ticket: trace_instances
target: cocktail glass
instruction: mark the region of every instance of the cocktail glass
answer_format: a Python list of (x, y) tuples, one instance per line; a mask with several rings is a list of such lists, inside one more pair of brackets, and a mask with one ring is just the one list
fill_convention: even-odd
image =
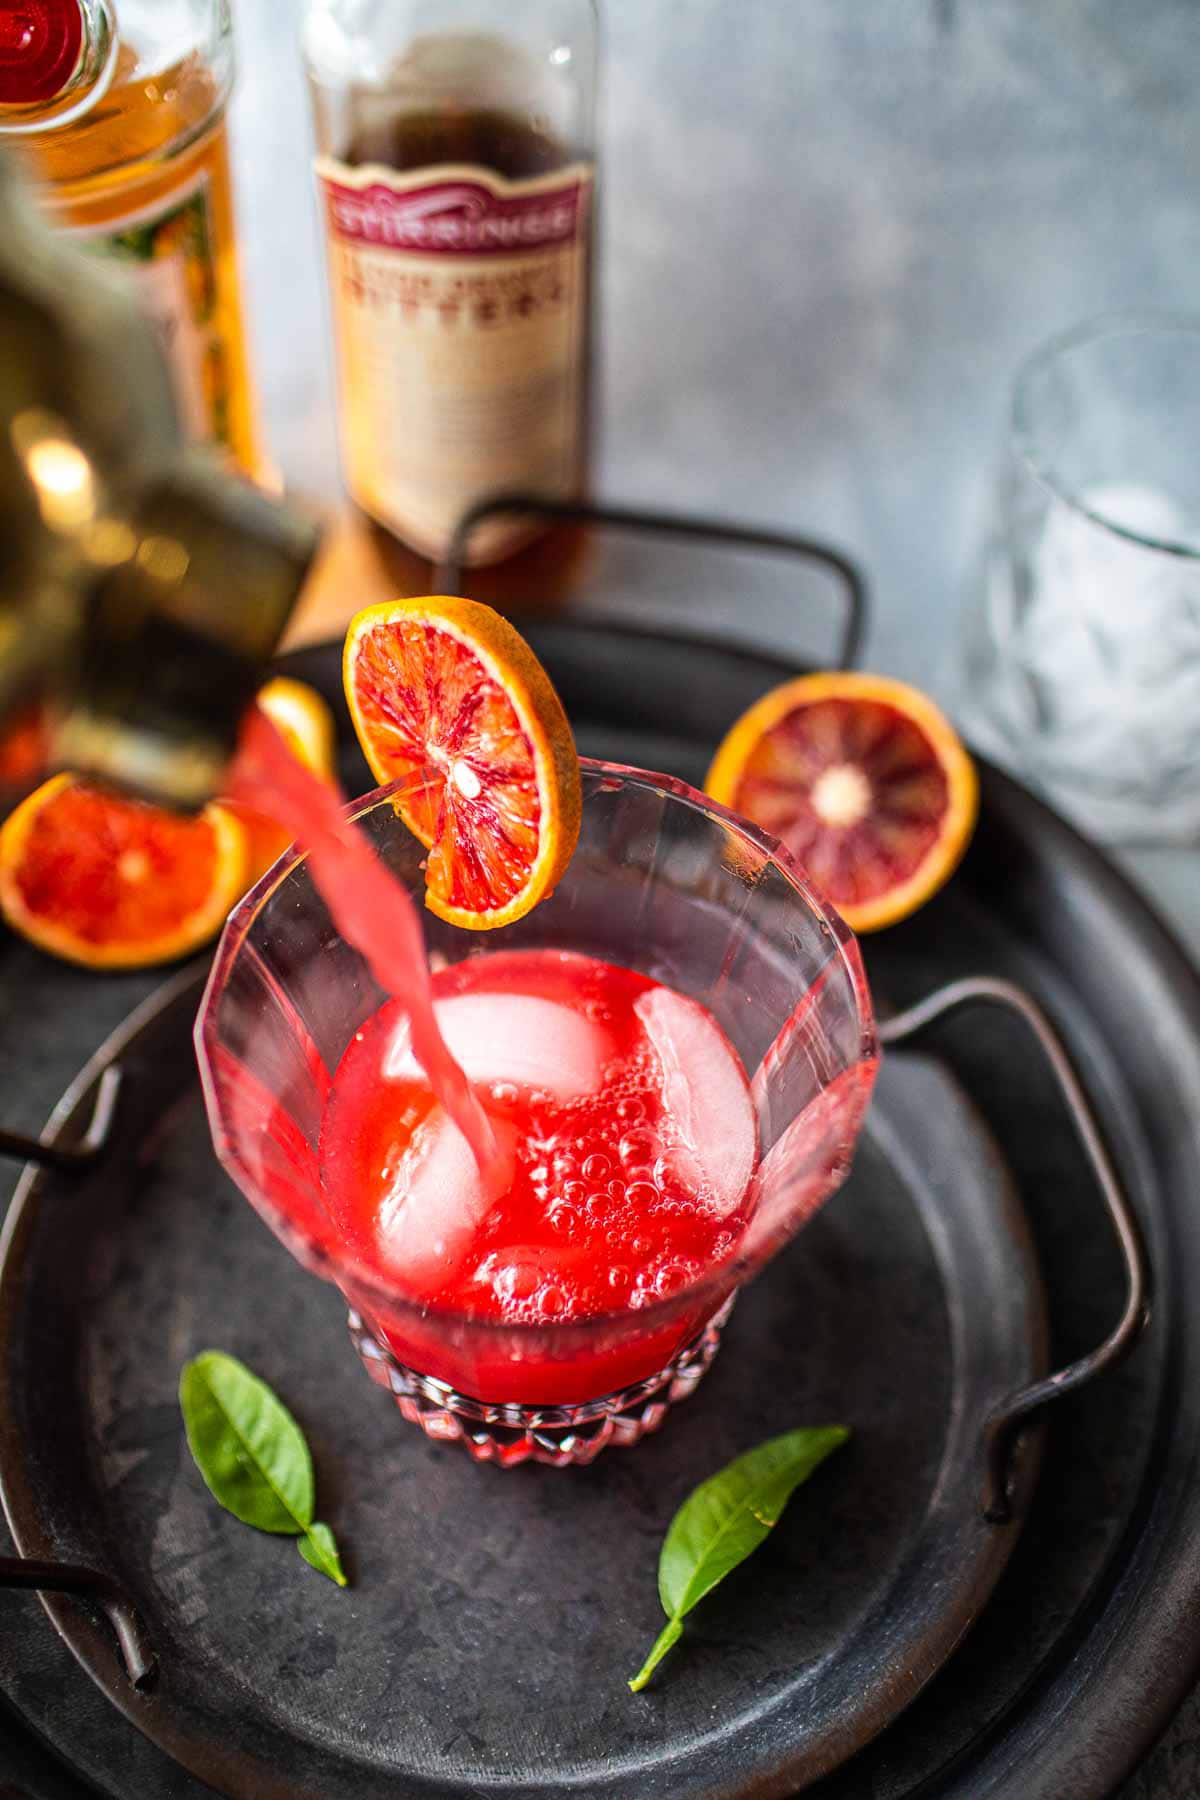
[[(462, 931), (425, 914), (430, 955), (450, 962), (500, 949), (569, 949), (638, 970), (705, 1003), (736, 1048), (751, 1078), (760, 1149), (750, 1221), (733, 1254), (686, 1287), (640, 1308), (552, 1324), (504, 1324), (418, 1302), (353, 1256), (323, 1207), (318, 1138), (331, 1078), (351, 1037), (386, 999), (359, 953), (340, 937), (298, 851), (287, 854), (241, 902), (225, 928), (197, 1021), (196, 1043), (213, 1142), (219, 1159), (262, 1217), (306, 1268), (339, 1286), (349, 1303), (351, 1336), (370, 1376), (394, 1395), (403, 1414), (436, 1439), (461, 1441), (478, 1460), (587, 1463), (608, 1443), (630, 1444), (660, 1424), (670, 1403), (691, 1393), (711, 1361), (737, 1291), (844, 1180), (877, 1068), (874, 1020), (857, 944), (777, 843), (678, 780), (613, 765), (584, 761), (582, 830), (573, 862), (554, 894), (518, 923), (485, 934)], [(351, 809), (376, 851), (416, 896), (423, 892), (422, 850), (391, 804), (403, 783), (358, 800)]]

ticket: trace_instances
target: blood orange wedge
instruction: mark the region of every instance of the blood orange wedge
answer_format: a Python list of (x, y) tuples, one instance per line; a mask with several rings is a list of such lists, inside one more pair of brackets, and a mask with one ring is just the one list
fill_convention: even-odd
[(44, 709), (36, 703), (24, 707), (0, 729), (0, 791), (30, 783), (44, 770), (48, 760), (49, 732)]
[(369, 766), (380, 783), (416, 775), (421, 783), (396, 802), (405, 823), (428, 849), (426, 905), (439, 917), (469, 929), (487, 929), (520, 919), (553, 889), (570, 860), (580, 831), (581, 795), (578, 759), (567, 718), (547, 675), (517, 630), (488, 606), (460, 598), (433, 597), (384, 603), (359, 612), (349, 626), (344, 653), (344, 685), (352, 719)]
[(705, 781), (708, 793), (780, 839), (855, 931), (867, 932), (894, 922), (915, 910), (947, 880), (966, 849), (978, 812), (978, 783), (973, 763), (947, 719), (925, 695), (900, 682), (864, 674), (834, 673), (800, 677), (769, 692), (735, 723), (719, 748)]
[(333, 715), (322, 695), (306, 683), (287, 677), (274, 677), (256, 695), (257, 704), (264, 709), (294, 752), (308, 768), (327, 777), (332, 774), (336, 756), (336, 735)]
[(243, 887), (244, 833), (236, 817), (215, 804), (195, 818), (182, 818), (165, 810), (95, 788), (71, 774), (61, 774), (44, 783), (13, 812), (0, 829), (0, 908), (10, 925), (40, 947), (56, 955), (93, 968), (139, 967), (173, 959), (198, 948), (217, 931)]
[[(333, 778), (336, 760), (336, 733), (332, 712), (321, 695), (314, 688), (292, 678), (276, 677), (258, 691), (257, 703), (279, 730), (290, 750), (314, 773), (327, 779)], [(246, 836), (246, 886), (256, 882), (292, 842), (290, 835), (272, 820), (231, 801), (227, 803), (238, 816)]]

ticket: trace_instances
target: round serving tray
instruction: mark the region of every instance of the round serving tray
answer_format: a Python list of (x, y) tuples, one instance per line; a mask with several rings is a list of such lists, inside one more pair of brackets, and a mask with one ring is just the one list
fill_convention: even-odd
[[(857, 1753), (812, 1792), (1096, 1797), (1111, 1790), (1190, 1679), (1197, 1645), (1195, 1560), (1185, 1554), (1199, 1505), (1182, 1481), (1197, 1442), (1195, 1340), (1175, 1286), (1200, 1272), (1195, 1221), (1200, 1014), (1193, 975), (1107, 864), (1012, 783), (985, 769), (985, 816), (964, 872), (926, 912), (870, 947), (873, 980), (899, 1005), (963, 970), (1011, 975), (1039, 994), (1069, 1038), (1141, 1215), (1159, 1282), (1155, 1322), (1131, 1363), (1059, 1410), (1018, 1551), (967, 1642), (883, 1736), (868, 1742), (943, 1663), (994, 1580), (1014, 1533), (981, 1520), (978, 1415), (1036, 1363), (1037, 1303), (1017, 1215), (979, 1119), (936, 1065), (895, 1055), (851, 1183), (742, 1299), (713, 1372), (657, 1439), (579, 1472), (483, 1470), (407, 1430), (353, 1364), (336, 1295), (300, 1274), (215, 1171), (185, 1050), (188, 995), (171, 996), (132, 1025), (114, 1153), (85, 1176), (28, 1178), (8, 1230), (0, 1299), (0, 1453), (8, 1505), (23, 1551), (97, 1560), (133, 1589), (161, 1660), (156, 1686), (143, 1696), (127, 1687), (106, 1628), (72, 1600), (49, 1603), (87, 1668), (148, 1735), (227, 1794), (460, 1793), (781, 1795)], [(1026, 1040), (1004, 1021), (973, 1019), (945, 1040), (1017, 1175), (1050, 1281), (1056, 1361), (1092, 1347), (1119, 1312), (1121, 1276), (1080, 1151)], [(324, 1587), (281, 1542), (251, 1535), (213, 1508), (183, 1450), (173, 1384), (181, 1360), (210, 1341), (244, 1354), (287, 1396), (315, 1443), (322, 1510), (346, 1541), (357, 1586), (346, 1595)], [(585, 749), (696, 776), (724, 724), (786, 669), (773, 658), (651, 635), (554, 623), (528, 632), (562, 690)], [(661, 1529), (693, 1480), (772, 1429), (838, 1416), (855, 1425), (855, 1443), (799, 1494), (770, 1543), (690, 1623), (685, 1646), (643, 1697), (623, 1684), (657, 1624), (653, 1571)], [(121, 1800), (204, 1791), (135, 1733), (35, 1625), (0, 1646), (0, 1686), (78, 1772)], [(9, 949), (2, 973), (31, 1010), (46, 963)], [(289, 671), (334, 688), (337, 658), (326, 648), (289, 658)]]
[[(566, 1770), (580, 1795), (709, 1794), (719, 1764), (729, 1791), (782, 1795), (842, 1761), (892, 1719), (952, 1650), (993, 1586), (1016, 1530), (982, 1518), (982, 1422), (1043, 1361), (1040, 1298), (1027, 1237), (1001, 1164), (972, 1111), (936, 1066), (897, 1058), (886, 1071), (852, 1181), (739, 1302), (719, 1359), (694, 1399), (641, 1453), (606, 1453), (589, 1472), (479, 1470), (456, 1448), (430, 1448), (361, 1375), (336, 1293), (316, 1287), (270, 1236), (214, 1164), (192, 1061), (191, 1027), (200, 990), (189, 980), (149, 1004), (102, 1054), (125, 1072), (118, 1124), (106, 1157), (84, 1175), (41, 1172), (16, 1197), (0, 1263), (0, 1459), (6, 1512), (22, 1553), (97, 1566), (116, 1578), (142, 1614), (159, 1666), (144, 1693), (130, 1686), (108, 1628), (71, 1598), (46, 1596), (54, 1623), (111, 1700), (184, 1766), (236, 1800), (370, 1800), (399, 1792), (554, 1794)], [(181, 1361), (212, 1343), (237, 1352), (288, 1398), (314, 1444), (323, 1515), (334, 1520), (356, 1577), (352, 1593), (318, 1582), (286, 1543), (251, 1535), (213, 1507), (183, 1447), (175, 1394)], [(760, 1558), (703, 1610), (683, 1651), (644, 1697), (624, 1684), (659, 1625), (654, 1570), (660, 1536), (683, 1494), (738, 1451), (795, 1424), (846, 1418), (856, 1437), (839, 1470), (804, 1492)], [(92, 1110), (88, 1074), (62, 1130), (76, 1133)]]

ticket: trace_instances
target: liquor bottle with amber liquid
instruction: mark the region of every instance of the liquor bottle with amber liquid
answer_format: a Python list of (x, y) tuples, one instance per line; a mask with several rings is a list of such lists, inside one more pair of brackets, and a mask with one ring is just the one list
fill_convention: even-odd
[[(569, 499), (582, 497), (587, 474), (593, 269), (595, 9), (587, 0), (311, 0), (303, 37), (314, 111), (318, 184), (325, 228), (339, 387), (341, 452), (351, 500), (372, 525), (392, 577), (409, 592), (426, 591), (460, 517), (471, 505), (496, 493), (518, 491)], [(472, 593), (505, 604), (532, 604), (561, 590), (581, 545), (576, 529), (549, 530), (527, 515), (493, 516), (474, 532), (467, 549)]]
[(0, 146), (14, 150), (35, 182), (45, 216), (83, 246), (127, 267), (166, 348), (180, 419), (191, 440), (212, 444), (249, 475), (259, 472), (259, 455), (246, 351), (230, 182), (225, 116), (234, 74), (229, 0), (120, 0), (119, 13), (110, 0), (0, 0)]

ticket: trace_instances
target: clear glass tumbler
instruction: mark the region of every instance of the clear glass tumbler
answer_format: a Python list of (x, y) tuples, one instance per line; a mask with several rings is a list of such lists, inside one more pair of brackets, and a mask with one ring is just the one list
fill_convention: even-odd
[(1021, 369), (1014, 384), (1008, 455), (994, 532), (985, 552), (980, 599), (968, 623), (963, 719), (977, 742), (1029, 777), (1084, 827), (1113, 842), (1192, 840), (1200, 825), (1200, 320), (1113, 314), (1045, 344)]
[[(430, 950), (451, 962), (499, 949), (552, 948), (582, 952), (641, 971), (705, 1002), (735, 1046), (751, 1076), (761, 1152), (750, 1220), (734, 1255), (686, 1287), (646, 1306), (564, 1323), (512, 1325), (421, 1304), (356, 1262), (323, 1207), (318, 1141), (330, 1079), (351, 1036), (386, 999), (360, 955), (340, 938), (298, 852), (290, 852), (237, 907), (226, 927), (197, 1021), (196, 1044), (216, 1154), (255, 1208), (305, 1267), (338, 1285), (350, 1304), (351, 1335), (367, 1370), (431, 1437), (460, 1441), (480, 1460), (585, 1463), (609, 1442), (630, 1443), (660, 1423), (670, 1402), (690, 1393), (711, 1360), (735, 1292), (810, 1216), (846, 1175), (875, 1075), (876, 1039), (870, 1000), (855, 939), (772, 840), (677, 780), (606, 764), (584, 762), (582, 835), (570, 868), (553, 895), (517, 924), (484, 934), (465, 932), (425, 915)], [(393, 785), (359, 800), (351, 810), (388, 866), (418, 895), (423, 891), (422, 849), (396, 816)]]

